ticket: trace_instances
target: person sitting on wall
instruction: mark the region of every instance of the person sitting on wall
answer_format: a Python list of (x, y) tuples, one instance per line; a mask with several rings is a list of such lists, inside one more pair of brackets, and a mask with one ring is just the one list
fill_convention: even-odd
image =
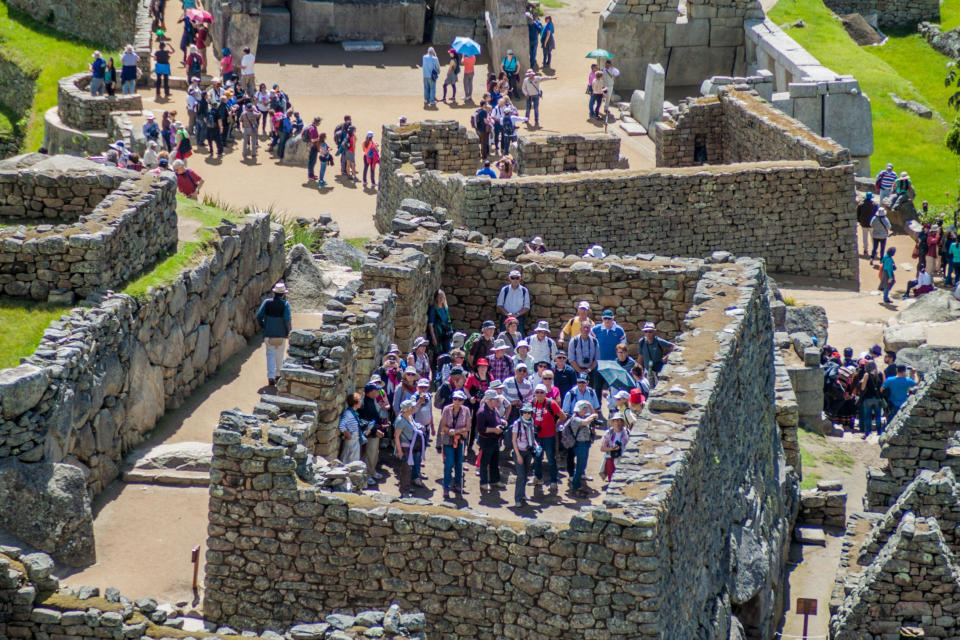
[(925, 264), (921, 264), (919, 270), (918, 275), (916, 280), (911, 280), (907, 282), (907, 288), (903, 298), (910, 297), (911, 288), (914, 290), (914, 298), (934, 290), (932, 278), (928, 272)]

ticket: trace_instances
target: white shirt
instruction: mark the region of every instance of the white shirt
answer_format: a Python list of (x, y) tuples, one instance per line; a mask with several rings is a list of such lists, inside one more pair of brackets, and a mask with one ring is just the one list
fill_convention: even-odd
[(501, 306), (506, 310), (508, 314), (514, 314), (519, 313), (522, 309), (530, 307), (530, 298), (528, 290), (522, 285), (518, 285), (515, 289), (510, 283), (501, 289), (497, 299), (497, 306)]
[(620, 71), (616, 67), (610, 66), (612, 67), (604, 67), (603, 71), (602, 80), (605, 87), (614, 87), (615, 79), (620, 75)]
[(534, 363), (542, 361), (553, 363), (554, 358), (557, 348), (555, 341), (548, 336), (544, 336), (544, 340), (540, 340), (538, 334), (536, 333), (527, 338), (530, 348), (529, 354), (532, 358)]
[(241, 60), (241, 75), (250, 75), (254, 74), (255, 55), (251, 53), (244, 55)]
[(918, 274), (917, 282), (917, 286), (919, 287), (932, 285), (932, 277), (928, 272), (924, 271)]

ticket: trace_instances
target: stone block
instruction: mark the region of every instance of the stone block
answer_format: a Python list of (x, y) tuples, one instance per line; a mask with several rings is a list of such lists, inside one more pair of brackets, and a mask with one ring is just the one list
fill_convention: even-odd
[(290, 43), (311, 43), (325, 41), (328, 35), (335, 30), (334, 13), (335, 2), (330, 1), (300, 0), (291, 0), (289, 4), (290, 10)]
[(446, 46), (453, 42), (454, 38), (460, 36), (472, 37), (474, 33), (476, 21), (475, 19), (440, 16), (435, 16), (433, 22), (433, 29), (431, 35), (431, 42), (440, 46)]
[(829, 94), (824, 96), (823, 123), (823, 135), (834, 139), (840, 144), (850, 150), (852, 156), (870, 156), (873, 152), (873, 139), (872, 118), (869, 99), (865, 94), (858, 92), (843, 94)]
[(733, 70), (737, 47), (712, 47), (708, 49), (703, 47), (672, 47), (666, 74), (666, 83), (670, 86), (699, 86), (703, 80), (712, 76), (729, 74)]
[(669, 48), (679, 46), (706, 46), (709, 44), (711, 31), (709, 19), (693, 19), (685, 23), (679, 23), (667, 24), (665, 30), (665, 46)]
[(286, 45), (291, 43), (291, 13), (287, 6), (281, 7), (263, 7), (261, 11), (260, 20), (259, 43), (266, 45)]
[(822, 112), (821, 97), (818, 95), (810, 97), (792, 97), (793, 109), (793, 117), (803, 123), (815, 133), (819, 134), (822, 130), (823, 123), (822, 118)]
[(742, 45), (744, 41), (744, 31), (742, 26), (738, 27), (724, 26), (714, 25), (711, 20), (709, 31), (710, 38), (709, 43), (711, 50), (717, 47), (738, 47)]

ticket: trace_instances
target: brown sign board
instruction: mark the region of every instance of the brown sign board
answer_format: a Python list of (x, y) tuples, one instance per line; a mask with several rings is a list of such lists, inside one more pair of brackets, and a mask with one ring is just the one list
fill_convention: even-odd
[(796, 609), (796, 614), (809, 615), (817, 615), (817, 600), (809, 598), (797, 598)]

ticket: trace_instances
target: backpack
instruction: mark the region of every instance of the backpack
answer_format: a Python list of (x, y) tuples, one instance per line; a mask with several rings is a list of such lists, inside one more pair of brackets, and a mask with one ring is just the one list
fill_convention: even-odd
[(448, 352), (443, 354), (441, 354), (437, 357), (436, 368), (436, 383), (439, 387), (444, 381), (440, 380), (441, 375), (444, 367), (452, 362), (452, 359)]
[(344, 138), (344, 127), (342, 122), (335, 127), (333, 138), (335, 143), (339, 146)]
[(572, 417), (567, 419), (559, 429), (560, 435), (560, 443), (563, 448), (568, 449), (572, 449), (576, 443), (576, 437), (571, 428)]
[(486, 125), (485, 121), (487, 116), (486, 110), (481, 107), (471, 115), (470, 123), (472, 128), (480, 132), (484, 132), (486, 129)]
[(463, 349), (465, 353), (469, 353), (473, 345), (482, 335), (478, 332), (474, 332), (464, 341)]
[(181, 157), (192, 150), (192, 144), (189, 137), (183, 137), (178, 144), (178, 152)]

